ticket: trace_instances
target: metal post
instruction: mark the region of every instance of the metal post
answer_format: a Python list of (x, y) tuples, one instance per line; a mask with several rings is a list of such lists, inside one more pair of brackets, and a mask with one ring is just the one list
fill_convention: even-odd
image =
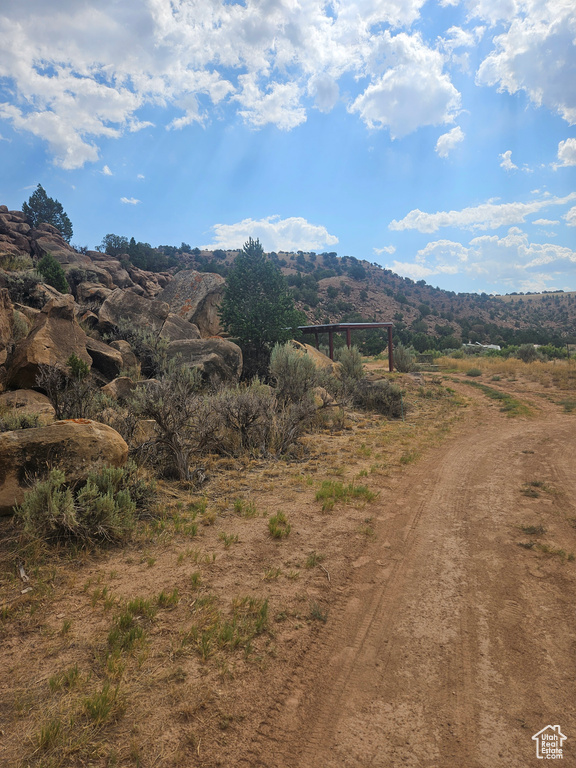
[(351, 346), (351, 330), (352, 329), (348, 328), (346, 330), (346, 337), (347, 347), (350, 348)]
[(334, 358), (333, 335), (333, 330), (329, 328), (328, 332), (329, 338), (329, 356), (332, 361)]
[(393, 361), (393, 354), (392, 331), (392, 327), (388, 327), (387, 331), (388, 333), (388, 352), (389, 372), (392, 372), (394, 370)]
[(319, 336), (318, 332), (315, 332), (316, 349), (319, 349)]

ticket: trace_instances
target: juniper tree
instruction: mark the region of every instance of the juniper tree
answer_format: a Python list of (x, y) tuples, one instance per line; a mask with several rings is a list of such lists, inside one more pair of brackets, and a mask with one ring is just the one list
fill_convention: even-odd
[(63, 209), (62, 204), (58, 201), (49, 197), (41, 185), (39, 183), (36, 189), (29, 199), (27, 203), (23, 203), (22, 209), (30, 225), (35, 228), (42, 223), (47, 223), (55, 226), (66, 241), (70, 242), (73, 232), (71, 221)]
[(248, 379), (258, 375), (266, 378), (272, 348), (278, 343), (283, 343), (294, 337), (297, 325), (301, 322), (300, 313), (295, 309), (293, 297), (279, 268), (265, 255), (260, 241), (250, 238), (237, 257), (229, 273), (220, 310), (220, 318), (224, 328), (242, 349), (244, 362), (243, 377)]

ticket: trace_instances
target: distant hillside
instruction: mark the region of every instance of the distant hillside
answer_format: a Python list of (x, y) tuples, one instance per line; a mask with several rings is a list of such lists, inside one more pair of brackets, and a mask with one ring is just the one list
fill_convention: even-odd
[[(338, 257), (335, 252), (322, 253), (270, 253), (287, 278), (298, 306), (306, 315), (310, 323), (369, 320), (394, 322), (396, 341), (413, 345), (419, 350), (457, 347), (463, 342), (493, 343), (502, 345), (528, 343), (561, 345), (576, 342), (576, 293), (555, 293), (502, 296), (494, 296), (452, 292), (432, 287), (423, 280), (417, 282), (400, 276), (375, 264), (349, 257)], [(238, 251), (201, 251), (194, 249), (187, 253), (179, 251), (171, 253), (181, 265), (203, 271), (213, 271), (225, 276)], [(378, 347), (381, 334), (373, 333), (374, 343)]]

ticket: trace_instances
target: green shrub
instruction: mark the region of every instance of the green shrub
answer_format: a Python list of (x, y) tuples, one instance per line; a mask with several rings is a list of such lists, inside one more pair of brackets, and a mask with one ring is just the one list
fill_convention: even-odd
[(522, 344), (518, 349), (516, 353), (517, 357), (521, 360), (526, 363), (534, 362), (540, 357), (536, 348), (531, 344)]
[(16, 410), (0, 415), (0, 432), (12, 431), (16, 430), (40, 427), (42, 424), (38, 414), (20, 413)]
[(335, 359), (341, 364), (342, 370), (342, 377), (345, 379), (359, 380), (364, 378), (365, 374), (362, 362), (362, 357), (357, 347), (354, 346), (350, 347), (342, 347), (335, 352)]
[(65, 473), (54, 468), (46, 479), (38, 481), (32, 489), (26, 493), (22, 505), (16, 508), (16, 518), (21, 524), (26, 535), (52, 543), (73, 541), (85, 546), (109, 542), (121, 542), (128, 537), (134, 526), (137, 505), (131, 498), (130, 491), (123, 487), (126, 476), (122, 469), (105, 468), (101, 471), (91, 473), (84, 485), (74, 492), (65, 485)]
[(390, 418), (401, 418), (403, 411), (402, 393), (399, 387), (385, 380), (381, 381), (371, 382), (366, 378), (355, 383), (351, 393), (355, 407), (382, 414)]
[(478, 377), (482, 375), (482, 371), (478, 368), (472, 368), (467, 371), (466, 372), (466, 376), (473, 377)]
[(394, 351), (393, 360), (394, 358), (394, 368), (400, 372), (411, 372), (417, 370), (417, 366), (412, 353), (401, 344), (398, 344)]
[(276, 344), (273, 349), (271, 355), (269, 370), (276, 387), (276, 394), (280, 402), (284, 403), (291, 402), (299, 402), (308, 395), (318, 382), (318, 376), (315, 364), (307, 354), (298, 351), (288, 342), (284, 345)]
[(44, 257), (41, 258), (37, 265), (38, 272), (42, 275), (44, 282), (53, 287), (61, 293), (69, 293), (69, 286), (63, 269), (59, 262), (48, 252)]

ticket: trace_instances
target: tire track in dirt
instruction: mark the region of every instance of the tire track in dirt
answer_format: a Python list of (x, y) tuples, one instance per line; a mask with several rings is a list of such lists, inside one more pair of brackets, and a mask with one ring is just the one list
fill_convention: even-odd
[[(566, 678), (576, 679), (575, 657), (568, 652), (576, 629), (573, 613), (562, 595), (567, 583), (574, 587), (574, 564), (568, 564), (552, 583), (532, 575), (533, 556), (515, 545), (513, 522), (518, 516), (518, 489), (533, 471), (561, 474), (563, 484), (575, 491), (566, 456), (566, 447), (574, 455), (576, 436), (571, 420), (550, 411), (545, 418), (511, 421), (490, 408), (479, 421), (391, 482), (382, 498), (377, 527), (377, 540), (355, 564), (346, 597), (330, 617), (322, 638), (305, 653), (262, 723), (244, 765), (280, 768), (362, 768), (369, 766), (491, 767), (499, 763), (523, 768), (534, 756), (530, 736), (553, 719), (572, 731), (576, 743), (576, 718), (571, 700), (563, 690)], [(568, 625), (560, 641), (551, 632), (548, 607)]]

